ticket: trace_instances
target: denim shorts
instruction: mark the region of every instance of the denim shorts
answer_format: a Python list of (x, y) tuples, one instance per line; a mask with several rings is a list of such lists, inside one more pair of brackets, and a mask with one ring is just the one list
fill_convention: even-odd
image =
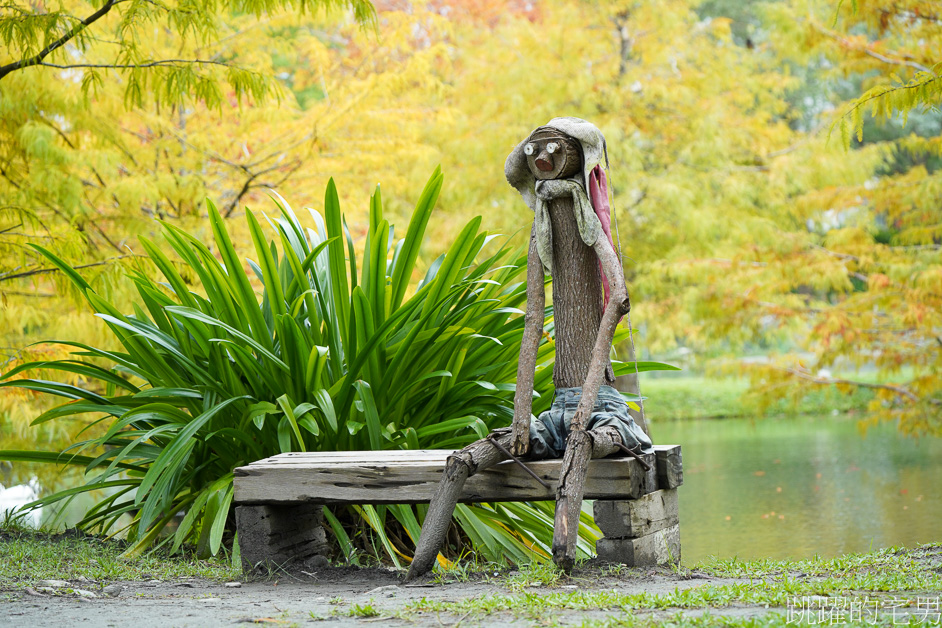
[[(582, 387), (557, 389), (551, 409), (540, 414), (539, 418), (531, 418), (530, 429), (530, 459), (561, 458), (565, 450), (571, 422), (582, 396)], [(653, 453), (653, 448), (651, 440), (630, 416), (627, 404), (618, 391), (609, 386), (601, 386), (594, 406), (586, 426), (589, 430), (605, 426), (614, 426), (622, 436), (623, 444), (637, 453)]]

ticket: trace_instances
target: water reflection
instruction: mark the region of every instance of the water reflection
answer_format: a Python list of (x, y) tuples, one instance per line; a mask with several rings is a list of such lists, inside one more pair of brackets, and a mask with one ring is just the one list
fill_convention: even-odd
[(879, 425), (862, 435), (855, 420), (844, 417), (803, 417), (786, 419), (685, 421), (657, 423), (651, 427), (656, 442), (682, 444), (685, 469), (685, 484), (680, 490), (681, 533), (685, 565), (709, 556), (749, 558), (803, 558), (815, 555), (830, 556), (896, 545), (912, 546), (942, 539), (942, 438), (923, 438), (918, 440), (900, 435), (893, 425)]
[(14, 519), (23, 525), (39, 528), (42, 518), (42, 509), (34, 509), (28, 512), (22, 512), (23, 506), (37, 499), (40, 494), (40, 485), (37, 477), (32, 477), (29, 482), (8, 487), (0, 483), (0, 520)]

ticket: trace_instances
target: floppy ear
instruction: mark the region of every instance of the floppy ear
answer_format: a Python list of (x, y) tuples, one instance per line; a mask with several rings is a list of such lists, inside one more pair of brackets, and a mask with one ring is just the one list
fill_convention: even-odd
[(595, 212), (601, 221), (603, 230), (611, 241), (612, 240), (610, 231), (611, 219), (611, 212), (609, 202), (607, 178), (604, 169), (598, 164), (590, 173), (589, 182), (589, 195), (590, 201)]
[[(589, 172), (588, 193), (590, 202), (601, 223), (602, 229), (609, 242), (615, 250), (611, 232), (611, 211), (609, 201), (607, 180), (605, 172), (601, 165), (597, 165)], [(609, 300), (609, 284), (606, 276), (600, 265), (600, 270), (604, 292), (603, 303), (603, 311)]]
[(529, 136), (521, 141), (512, 151), (505, 162), (505, 176), (509, 184), (516, 189), (521, 195), (525, 204), (534, 212), (536, 201), (535, 188), (535, 179), (529, 169), (524, 149), (529, 140)]

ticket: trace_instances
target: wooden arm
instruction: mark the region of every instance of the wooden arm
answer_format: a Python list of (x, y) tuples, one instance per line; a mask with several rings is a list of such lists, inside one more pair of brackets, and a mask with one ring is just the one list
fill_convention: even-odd
[(524, 330), (520, 348), (514, 404), (514, 416), (512, 424), (512, 437), (511, 450), (513, 454), (519, 456), (526, 455), (529, 450), (529, 429), (531, 414), (536, 359), (540, 340), (543, 332), (545, 300), (545, 277), (542, 263), (537, 248), (536, 226), (535, 221), (531, 233), (527, 261), (527, 299)]

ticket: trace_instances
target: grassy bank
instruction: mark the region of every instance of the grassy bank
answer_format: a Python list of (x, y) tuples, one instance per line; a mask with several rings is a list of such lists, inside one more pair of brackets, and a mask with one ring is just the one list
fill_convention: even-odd
[[(710, 378), (692, 375), (669, 377), (649, 378), (642, 381), (642, 393), (648, 398), (645, 402), (645, 412), (656, 420), (668, 420), (756, 416), (759, 410), (748, 400), (749, 381), (743, 378)], [(769, 408), (761, 415), (824, 414), (837, 412), (863, 411), (873, 396), (873, 392), (865, 389), (858, 389), (849, 394), (842, 393), (835, 388), (815, 388), (797, 404), (781, 400)]]
[(88, 535), (73, 529), (60, 534), (49, 534), (16, 528), (0, 528), (0, 584), (3, 588), (26, 586), (38, 580), (50, 579), (104, 582), (108, 581), (189, 578), (205, 578), (217, 580), (233, 579), (240, 573), (227, 561), (217, 558), (204, 560), (185, 555), (172, 556), (167, 552), (158, 550), (135, 560), (124, 560), (120, 555), (126, 548), (125, 543)]
[[(895, 548), (834, 558), (797, 561), (747, 561), (711, 559), (689, 570), (675, 572), (684, 579), (703, 579), (705, 584), (663, 593), (620, 593), (617, 588), (593, 591), (584, 578), (557, 575), (531, 580), (526, 590), (511, 594), (442, 602), (423, 600), (405, 607), (405, 616), (417, 612), (443, 612), (464, 617), (496, 618), (503, 613), (541, 625), (560, 625), (541, 621), (548, 616), (574, 611), (589, 616), (579, 624), (584, 627), (635, 626), (776, 626), (820, 624), (821, 612), (843, 612), (843, 621), (835, 614), (828, 625), (938, 625), (939, 590), (942, 586), (942, 545), (932, 545), (911, 550)], [(579, 582), (574, 591), (537, 594), (538, 589)], [(608, 567), (602, 568), (628, 579), (644, 577), (641, 571)], [(592, 614), (618, 609), (617, 615), (593, 618)]]
[[(156, 552), (142, 559), (127, 562), (118, 557), (124, 546), (116, 542), (75, 535), (47, 535), (0, 528), (0, 603), (19, 617), (40, 606), (30, 602), (40, 595), (48, 603), (67, 603), (83, 589), (102, 595), (111, 582), (121, 582), (125, 594), (105, 607), (107, 613), (132, 613), (140, 603), (150, 621), (158, 618), (154, 612), (171, 613), (176, 606), (197, 613), (187, 599), (222, 605), (222, 610), (246, 603), (258, 606), (276, 600), (280, 615), (243, 620), (303, 626), (312, 620), (385, 621), (385, 625), (472, 625), (581, 626), (590, 628), (616, 626), (762, 626), (807, 625), (822, 622), (796, 621), (796, 613), (834, 612), (832, 625), (939, 625), (937, 608), (942, 582), (942, 544), (910, 549), (893, 548), (861, 554), (797, 561), (765, 560), (747, 561), (710, 559), (691, 568), (633, 568), (585, 565), (568, 575), (549, 565), (535, 563), (516, 569), (463, 561), (416, 588), (398, 586), (395, 573), (382, 569), (333, 568), (296, 577), (278, 573), (267, 579), (240, 585), (237, 593), (220, 583), (240, 577), (228, 564)], [(177, 601), (162, 611), (147, 603), (169, 595)], [(31, 589), (47, 578), (69, 582), (46, 585), (44, 596)], [(70, 604), (68, 613), (94, 612), (94, 606)], [(220, 610), (210, 607), (205, 621), (218, 619)]]

